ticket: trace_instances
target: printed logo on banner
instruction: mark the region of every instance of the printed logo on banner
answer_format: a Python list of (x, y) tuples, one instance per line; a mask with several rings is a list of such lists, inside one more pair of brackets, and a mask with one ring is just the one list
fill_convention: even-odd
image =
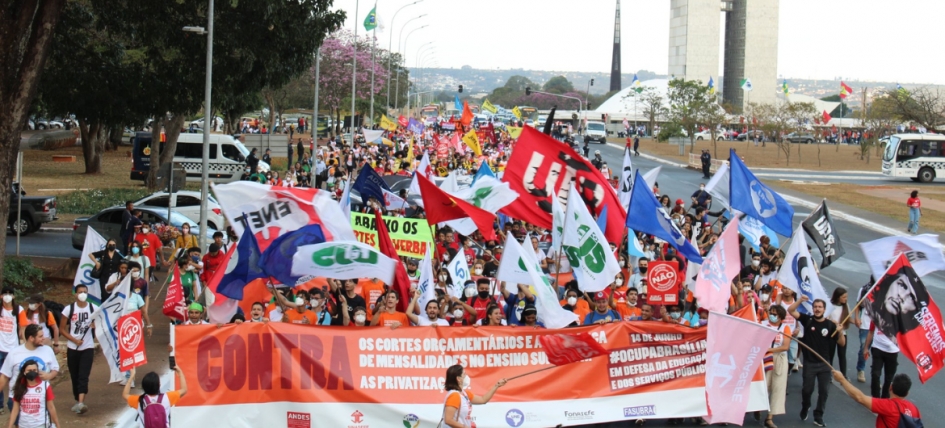
[(571, 421), (574, 420), (591, 420), (595, 418), (595, 412), (592, 410), (587, 410), (583, 411), (574, 412), (570, 411), (565, 411), (564, 414), (567, 420)]
[(655, 405), (643, 405), (645, 406), (627, 407), (623, 408), (624, 417), (633, 417), (652, 416), (656, 416)]
[(933, 369), (933, 364), (932, 360), (930, 356), (924, 352), (920, 352), (916, 357), (916, 365), (923, 373), (928, 372)]
[(522, 411), (518, 409), (513, 408), (508, 411), (505, 416), (505, 420), (510, 427), (520, 427), (525, 422), (526, 418)]
[(356, 409), (350, 416), (350, 420), (354, 425), (348, 425), (347, 428), (367, 428), (370, 426), (364, 422), (364, 414)]
[(677, 302), (677, 286), (679, 278), (675, 266), (677, 266), (676, 262), (651, 262), (647, 275), (647, 283), (649, 292), (647, 296), (647, 302), (651, 303), (666, 304), (673, 304)]
[(756, 212), (763, 218), (768, 218), (777, 214), (777, 206), (772, 192), (756, 180), (752, 180), (749, 186), (751, 191), (751, 197), (753, 206)]
[(413, 414), (406, 414), (403, 419), (403, 424), (405, 428), (417, 428), (420, 424), (420, 419), (417, 415)]
[(884, 268), (888, 268), (898, 257), (899, 253), (904, 254), (910, 263), (914, 263), (918, 261), (928, 261), (928, 257), (923, 251), (915, 251), (908, 245), (901, 241), (897, 241), (893, 251), (894, 256), (884, 262)]
[(287, 412), (287, 428), (311, 428), (311, 413)]
[(718, 386), (721, 388), (734, 378), (734, 373), (737, 368), (734, 356), (730, 354), (728, 356), (729, 364), (724, 364), (719, 361), (722, 359), (722, 354), (716, 351), (712, 356), (706, 368), (706, 383), (707, 387), (712, 388), (716, 378), (721, 378), (725, 380)]

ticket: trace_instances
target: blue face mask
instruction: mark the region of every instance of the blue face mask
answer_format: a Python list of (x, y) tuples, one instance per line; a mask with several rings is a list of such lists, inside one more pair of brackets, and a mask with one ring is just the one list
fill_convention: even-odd
[(769, 315), (769, 322), (771, 323), (775, 323), (778, 321), (778, 317), (775, 315)]
[(199, 257), (197, 256), (192, 256), (192, 260), (195, 262), (199, 262)]
[(132, 253), (136, 255), (139, 254), (140, 250), (138, 247), (133, 247), (132, 249)]

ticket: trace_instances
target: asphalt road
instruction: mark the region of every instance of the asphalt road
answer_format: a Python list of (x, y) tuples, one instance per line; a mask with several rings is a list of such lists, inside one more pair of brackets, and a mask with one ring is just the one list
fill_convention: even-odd
[[(843, 286), (855, 294), (859, 287), (868, 282), (870, 271), (858, 243), (889, 236), (850, 222), (834, 219), (846, 253), (843, 257), (821, 272), (821, 281), (829, 296), (837, 286)], [(658, 180), (660, 191), (675, 200), (680, 198), (688, 202), (692, 193), (697, 190), (700, 183), (707, 182), (700, 171), (678, 168), (641, 157), (632, 158), (633, 166), (645, 172), (658, 166), (663, 166)], [(941, 398), (945, 393), (945, 375), (939, 375), (923, 385), (919, 383), (916, 368), (903, 356), (899, 357), (899, 372), (910, 374), (914, 383), (910, 398), (918, 405), (924, 421), (945, 420), (945, 407), (941, 406)], [(833, 386), (830, 390), (824, 421), (829, 427), (865, 427), (874, 426), (875, 416), (849, 398), (838, 386)], [(775, 417), (775, 423), (780, 427), (812, 427), (813, 415), (806, 422), (799, 419), (802, 380), (799, 372), (789, 376), (786, 414)], [(623, 163), (623, 150), (609, 145), (591, 144), (591, 157), (599, 149), (603, 159), (615, 174), (619, 174)], [(935, 301), (945, 303), (945, 272), (936, 272), (922, 278)], [(847, 377), (855, 379), (856, 352), (859, 346), (857, 331), (855, 327), (848, 330), (848, 345), (847, 354), (848, 368)], [(807, 217), (811, 210), (795, 206), (794, 228)], [(865, 393), (869, 394), (870, 361), (866, 367), (867, 384), (853, 383)], [(773, 171), (764, 171), (756, 174), (764, 178), (766, 173), (789, 174), (794, 177), (803, 176), (801, 172)], [(905, 226), (890, 221), (886, 225), (902, 231), (905, 236)], [(746, 426), (759, 426), (750, 415), (745, 420)], [(647, 422), (645, 426), (669, 426), (661, 423)], [(833, 212), (844, 210), (835, 204), (830, 206)], [(837, 177), (838, 182), (842, 182), (842, 174), (828, 174)], [(641, 149), (645, 151), (645, 141), (641, 141)], [(818, 175), (829, 175), (821, 172), (809, 172)], [(806, 198), (812, 202), (820, 202), (814, 198)], [(869, 176), (863, 173), (855, 176)]]
[[(75, 257), (77, 258), (81, 256), (81, 251), (73, 248), (71, 241), (71, 231), (46, 231), (42, 230), (25, 236), (21, 236), (20, 241), (20, 255), (32, 256), (60, 257), (64, 258)], [(16, 255), (16, 236), (7, 232), (5, 251), (6, 255)]]

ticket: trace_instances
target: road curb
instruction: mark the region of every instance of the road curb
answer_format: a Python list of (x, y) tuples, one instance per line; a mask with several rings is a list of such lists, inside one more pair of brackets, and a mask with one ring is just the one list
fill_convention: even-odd
[(59, 232), (70, 231), (74, 230), (72, 228), (64, 227), (60, 228), (52, 227), (43, 227), (39, 229), (41, 230), (39, 231), (46, 231)]

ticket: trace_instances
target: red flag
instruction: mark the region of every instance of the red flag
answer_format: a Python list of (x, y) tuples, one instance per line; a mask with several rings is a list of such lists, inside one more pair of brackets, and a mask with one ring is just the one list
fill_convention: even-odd
[(908, 260), (906, 254), (900, 253), (897, 259), (890, 266), (868, 296), (870, 312), (876, 328), (889, 338), (895, 337), (902, 352), (906, 356), (915, 364), (922, 384), (932, 378), (945, 364), (945, 334), (941, 312)]
[(460, 119), (460, 123), (464, 126), (469, 126), (473, 120), (474, 116), (467, 102), (465, 100), (463, 103), (463, 111)]
[[(397, 263), (396, 267), (396, 271), (392, 288), (399, 294), (398, 311), (406, 312), (407, 307), (412, 297), (409, 293), (411, 282), (403, 263)], [(395, 247), (390, 237), (386, 224), (382, 218), (380, 210), (375, 210), (375, 216), (378, 240), (378, 246), (382, 254), (395, 260), (400, 260)], [(420, 187), (423, 188), (423, 182), (427, 180), (421, 175), (416, 175), (417, 179), (421, 183)], [(369, 305), (374, 302), (366, 302)]]
[(417, 177), (426, 214), (427, 220), (431, 225), (446, 221), (469, 217), (476, 225), (483, 236), (488, 241), (497, 239), (493, 225), (495, 219), (495, 215), (458, 198), (452, 196), (439, 188), (433, 183), (424, 177), (418, 175)]
[(840, 83), (840, 91), (839, 95), (841, 99), (847, 98), (851, 93), (852, 95), (853, 91), (851, 87), (846, 84), (842, 81)]
[(552, 138), (529, 126), (522, 127), (522, 132), (508, 162), (502, 180), (510, 184), (510, 188), (516, 191), (520, 196), (516, 201), (499, 211), (511, 217), (522, 220), (546, 229), (552, 228), (551, 202), (552, 192), (561, 196), (563, 187), (566, 194), (571, 178), (576, 178), (576, 188), (585, 197), (592, 215), (599, 216), (607, 205), (607, 225), (605, 234), (609, 242), (620, 243), (624, 238), (626, 215), (626, 210), (621, 203), (615, 189), (603, 175), (589, 162), (567, 145)]
[(409, 123), (408, 118), (402, 115), (401, 114), (398, 118), (398, 121), (399, 125), (405, 128), (407, 127)]
[(186, 321), (186, 311), (183, 287), (180, 277), (180, 271), (179, 267), (175, 262), (174, 267), (174, 271), (167, 290), (166, 299), (163, 305), (163, 313), (170, 318), (182, 321)]
[(585, 332), (577, 334), (550, 334), (538, 336), (540, 343), (550, 362), (556, 366), (560, 366), (607, 354), (607, 351), (589, 334)]
[(822, 114), (822, 119), (824, 124), (827, 124), (832, 118), (829, 113), (825, 110), (824, 110)]

